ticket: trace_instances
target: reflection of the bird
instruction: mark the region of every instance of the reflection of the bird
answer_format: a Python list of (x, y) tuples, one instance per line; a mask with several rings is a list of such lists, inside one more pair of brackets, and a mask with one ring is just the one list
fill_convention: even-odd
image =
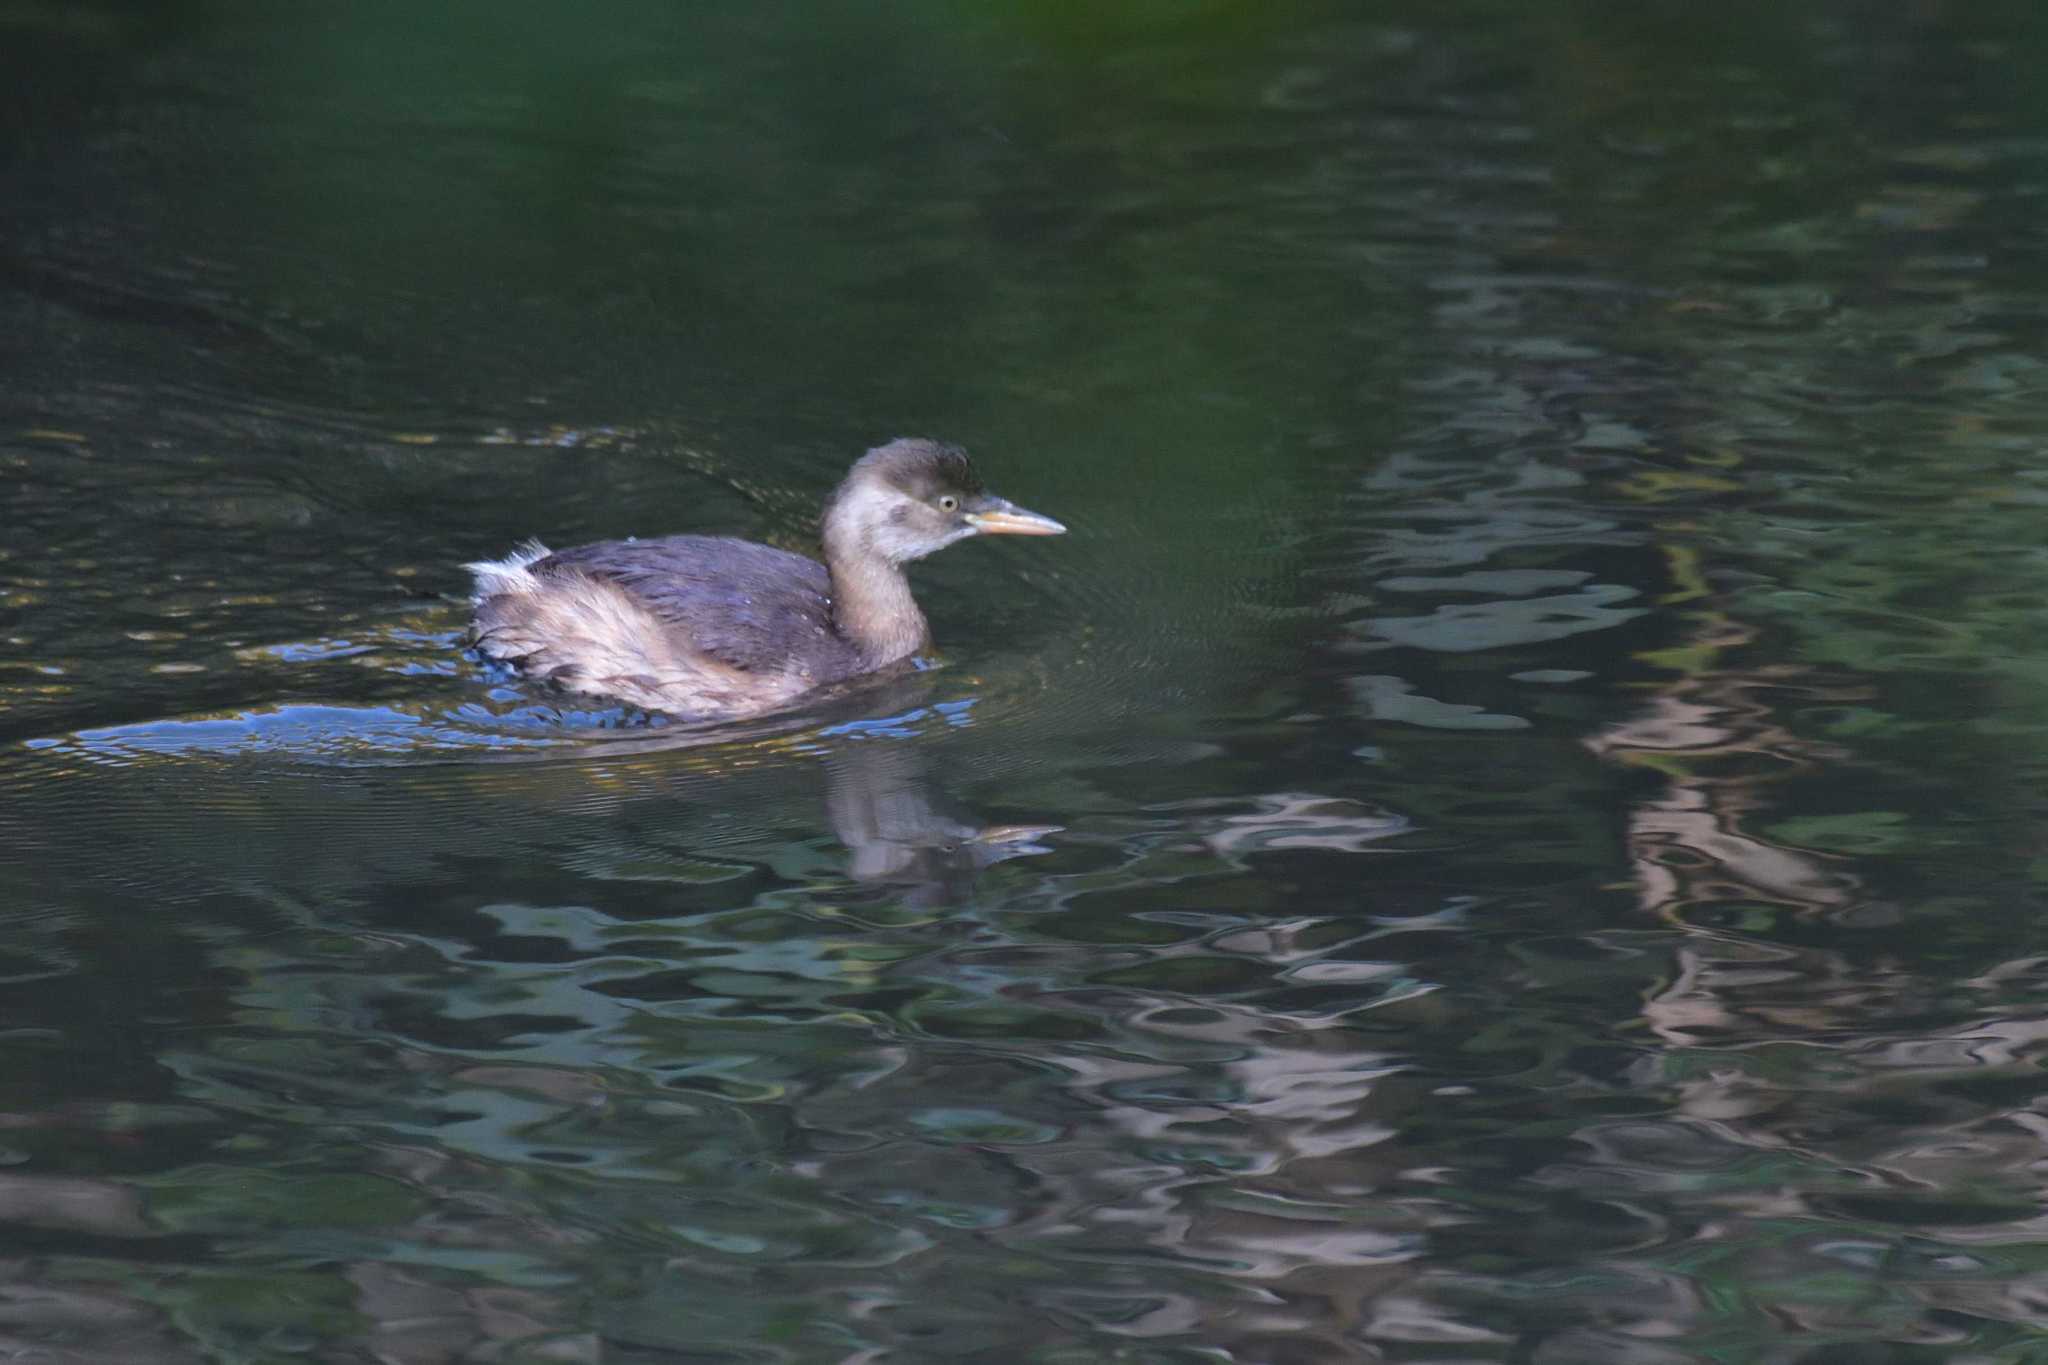
[[(816, 761), (825, 769), (824, 815), (834, 836), (847, 852), (846, 873), (853, 882), (919, 909), (960, 903), (983, 870), (1005, 860), (1049, 852), (1041, 840), (1063, 827), (1049, 824), (985, 824), (933, 780), (930, 739), (960, 713), (960, 705), (933, 706), (928, 676), (914, 672), (881, 681), (869, 680), (859, 690), (822, 700), (816, 709), (739, 725), (683, 727), (590, 745), (584, 758), (653, 760), (638, 767), (659, 774), (661, 757), (672, 757), (686, 782), (736, 780), (765, 753), (793, 762)], [(861, 718), (840, 721), (834, 702), (853, 702)], [(609, 856), (630, 861), (645, 850), (615, 848)], [(581, 865), (592, 865), (588, 849)]]
[(923, 907), (957, 902), (984, 868), (1009, 859), (1048, 851), (1039, 839), (1060, 829), (1051, 825), (982, 825), (931, 782), (922, 751), (914, 744), (883, 739), (854, 739), (839, 746), (827, 759), (826, 815), (835, 834), (849, 852), (849, 874), (858, 883), (900, 891), (909, 903)]

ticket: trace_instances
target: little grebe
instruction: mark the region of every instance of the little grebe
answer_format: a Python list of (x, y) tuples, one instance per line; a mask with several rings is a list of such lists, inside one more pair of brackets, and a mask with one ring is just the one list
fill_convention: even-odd
[(691, 719), (732, 719), (772, 711), (817, 688), (881, 669), (928, 647), (928, 626), (910, 591), (903, 565), (975, 534), (1057, 535), (1064, 526), (984, 491), (962, 449), (925, 439), (898, 439), (861, 457), (825, 504), (822, 526), (823, 561), (735, 538), (683, 535), (647, 540), (603, 541), (553, 553), (534, 541), (502, 560), (468, 564), (475, 578), (473, 642), (483, 655), (573, 690)]

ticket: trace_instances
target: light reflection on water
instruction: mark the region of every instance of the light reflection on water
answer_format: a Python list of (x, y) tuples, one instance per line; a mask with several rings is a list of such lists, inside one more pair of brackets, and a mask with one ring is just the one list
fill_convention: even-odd
[[(1, 1212), (6, 1349), (64, 1360), (1618, 1361), (2032, 1360), (2039, 1331), (2041, 649), (2039, 111), (2020, 94), (2048, 28), (2018, 12), (1740, 7), (1710, 24), (1477, 5), (1356, 22), (1297, 11), (1106, 15), (622, 15), (615, 25), (389, 23), (367, 10), (317, 34), (284, 16), (0, 16), (0, 71), (23, 93), (0, 167), (0, 641)], [(753, 726), (695, 730), (537, 693), (461, 657), (461, 564), (516, 542), (696, 528), (805, 545), (816, 501), (857, 445), (901, 430), (965, 438), (1000, 486), (1076, 528), (1047, 554), (968, 546), (920, 568), (946, 664)]]

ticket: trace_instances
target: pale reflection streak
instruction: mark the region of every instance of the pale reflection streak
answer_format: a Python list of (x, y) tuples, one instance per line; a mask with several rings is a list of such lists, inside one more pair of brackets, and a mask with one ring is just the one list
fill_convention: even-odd
[(6, 1321), (0, 1328), (0, 1354), (11, 1360), (34, 1361), (41, 1365), (208, 1365), (215, 1358), (193, 1347), (173, 1315), (112, 1279), (63, 1281), (48, 1276), (39, 1260), (13, 1259), (0, 1262), (0, 1311)]
[[(1652, 768), (1668, 777), (1666, 790), (1631, 813), (1628, 837), (1641, 907), (1680, 925), (1691, 907), (1746, 900), (1818, 911), (1846, 907), (1859, 893), (1859, 884), (1836, 859), (1772, 844), (1744, 832), (1744, 818), (1766, 805), (1766, 788), (1786, 777), (1842, 760), (1841, 751), (1789, 733), (1757, 691), (1793, 689), (1813, 701), (1847, 701), (1865, 696), (1862, 687), (1829, 683), (1792, 668), (1767, 668), (1744, 674), (1708, 673), (1683, 678), (1660, 689), (1634, 717), (1607, 726), (1587, 740), (1590, 750), (1612, 761)], [(1747, 645), (1752, 632), (1724, 622), (1718, 634), (1694, 643), (1719, 652)]]
[[(1906, 963), (1775, 941), (1767, 926), (1745, 932), (1736, 916), (1757, 907), (1849, 925), (1889, 922), (1896, 912), (1873, 895), (1854, 858), (1788, 847), (1751, 831), (1775, 813), (1773, 785), (1817, 769), (1839, 773), (1855, 756), (1790, 732), (1766, 694), (1827, 706), (1868, 700), (1868, 686), (1789, 667), (1694, 673), (1664, 688), (1634, 718), (1606, 727), (1588, 745), (1609, 760), (1655, 768), (1667, 784), (1629, 814), (1628, 839), (1637, 905), (1683, 935), (1672, 951), (1676, 971), (1642, 1003), (1643, 1022), (1664, 1048), (1631, 1078), (1670, 1097), (1667, 1115), (1634, 1128), (1588, 1126), (1575, 1135), (1591, 1152), (1585, 1161), (1551, 1166), (1540, 1180), (1600, 1190), (1650, 1209), (1679, 1200), (1699, 1227), (1692, 1238), (1732, 1263), (1751, 1298), (1789, 1329), (1821, 1335), (1881, 1331), (1886, 1340), (1955, 1346), (1973, 1335), (1943, 1312), (2035, 1331), (2048, 1327), (2048, 1279), (2002, 1266), (2003, 1250), (2048, 1238), (2048, 1220), (2031, 1211), (2048, 1199), (2047, 1127), (2028, 1084), (2000, 1103), (1999, 1077), (2031, 1078), (2048, 1052), (2048, 1022), (2032, 1004), (2001, 1008), (2018, 983), (2038, 976), (2039, 959), (2015, 959), (1971, 982), (1950, 983)], [(1871, 1322), (1869, 1304), (1832, 1305), (1789, 1285), (1841, 1274), (1884, 1275), (1891, 1295), (1883, 1325)], [(1915, 1032), (1906, 1021), (1960, 987), (1981, 992), (1980, 1017)], [(1722, 617), (1718, 631), (1700, 641), (1719, 654), (1750, 643), (1750, 631)], [(1672, 1328), (1689, 1331), (1703, 1310), (1695, 1305)]]
[[(1346, 1358), (1414, 1276), (1429, 1231), (1467, 1218), (1437, 1194), (1402, 1136), (1410, 1086), (1389, 1097), (1383, 1083), (1407, 1070), (1405, 1061), (1348, 1026), (1355, 1010), (1316, 1015), (1244, 998), (1075, 988), (1034, 997), (1122, 1020), (1124, 1042), (1115, 1049), (1063, 1049), (1054, 1058), (1090, 1117), (1063, 1142), (1014, 1150), (1008, 1157), (1047, 1198), (1044, 1207), (992, 1234), (1006, 1248), (1093, 1269), (1102, 1282), (1093, 1295), (1072, 1288), (1048, 1297), (1049, 1305), (1087, 1318), (1096, 1332), (1138, 1339), (1192, 1338), (1242, 1359), (1267, 1359), (1276, 1351)], [(1392, 851), (1386, 841), (1413, 828), (1403, 816), (1309, 792), (1284, 792), (1184, 809), (1182, 831), (1212, 857), (1238, 867), (1251, 854), (1313, 849), (1357, 855)], [(1269, 966), (1271, 987), (1371, 934), (1371, 920), (1333, 937), (1331, 916), (1303, 916), (1228, 927), (1200, 940), (1205, 951), (1237, 954)], [(1385, 1332), (1448, 1341), (1462, 1332), (1452, 1309), (1416, 1304)], [(1370, 996), (1355, 1007), (1428, 1009), (1426, 982), (1407, 994)], [(1168, 1277), (1142, 1272), (1164, 1257)], [(1160, 1292), (1173, 1280), (1188, 1283), (1185, 1293)], [(1363, 972), (1371, 963), (1331, 963)]]

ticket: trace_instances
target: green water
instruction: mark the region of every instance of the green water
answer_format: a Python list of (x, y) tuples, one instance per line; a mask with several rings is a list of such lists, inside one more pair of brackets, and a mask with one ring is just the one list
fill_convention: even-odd
[[(0, 1355), (75, 1365), (175, 1362), (1002, 1362), (1916, 1365), (2045, 1361), (2048, 883), (2048, 11), (2015, 4), (900, 5), (278, 6), (0, 4)], [(1071, 526), (1059, 541), (965, 544), (916, 571), (945, 666), (761, 725), (687, 734), (489, 674), (463, 655), (465, 563), (517, 544), (698, 530), (808, 546), (819, 499), (860, 449), (900, 433), (964, 442), (994, 488)]]

